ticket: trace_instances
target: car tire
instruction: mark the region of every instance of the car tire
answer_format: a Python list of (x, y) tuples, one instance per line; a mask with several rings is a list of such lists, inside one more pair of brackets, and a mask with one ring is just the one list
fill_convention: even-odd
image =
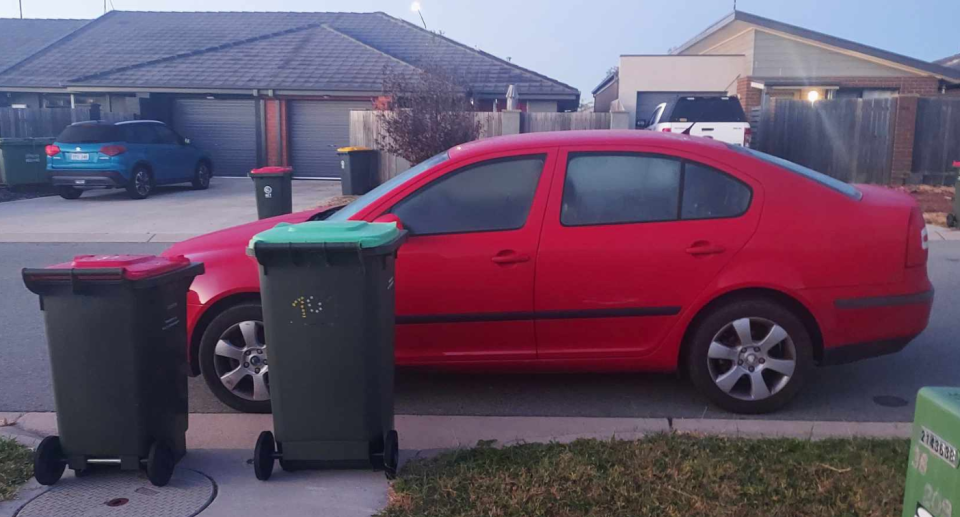
[(57, 192), (62, 199), (70, 200), (74, 200), (79, 198), (83, 194), (83, 190), (74, 187), (68, 186), (61, 186), (57, 188)]
[(759, 414), (775, 411), (790, 402), (801, 389), (814, 365), (812, 340), (804, 323), (794, 312), (774, 300), (756, 298), (737, 300), (711, 310), (698, 321), (690, 334), (686, 349), (686, 366), (691, 380), (697, 389), (716, 405), (728, 411), (744, 414)]
[(204, 162), (201, 162), (197, 164), (192, 185), (193, 189), (198, 190), (205, 190), (209, 188), (212, 172), (208, 163)]
[[(199, 360), (201, 373), (210, 390), (221, 402), (234, 409), (248, 413), (270, 413), (271, 407), (269, 397), (265, 400), (253, 400), (240, 394), (246, 386), (240, 386), (240, 392), (229, 389), (220, 378), (230, 366), (226, 358), (217, 354), (217, 346), (226, 333), (233, 337), (238, 326), (247, 322), (258, 322), (261, 326), (263, 321), (262, 308), (259, 302), (247, 302), (235, 305), (224, 310), (215, 317), (206, 328), (201, 338), (199, 353)], [(230, 342), (239, 341), (241, 335)]]
[(154, 188), (154, 179), (152, 174), (148, 168), (142, 165), (136, 167), (133, 171), (127, 185), (126, 189), (130, 198), (139, 200), (147, 198), (152, 192)]

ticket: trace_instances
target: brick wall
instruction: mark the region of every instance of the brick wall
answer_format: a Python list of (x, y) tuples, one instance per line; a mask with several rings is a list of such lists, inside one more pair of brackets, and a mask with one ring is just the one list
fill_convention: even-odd
[(898, 98), (897, 109), (895, 116), (893, 145), (891, 167), (891, 184), (903, 184), (912, 172), (917, 110), (919, 95), (902, 95)]
[(749, 116), (751, 108), (758, 107), (761, 105), (763, 91), (759, 89), (750, 87), (752, 78), (748, 77), (742, 77), (737, 79), (737, 95), (747, 116)]
[(267, 155), (266, 165), (273, 166), (289, 165), (288, 149), (286, 144), (286, 104), (285, 100), (271, 99), (264, 100), (264, 115), (265, 119), (264, 123)]

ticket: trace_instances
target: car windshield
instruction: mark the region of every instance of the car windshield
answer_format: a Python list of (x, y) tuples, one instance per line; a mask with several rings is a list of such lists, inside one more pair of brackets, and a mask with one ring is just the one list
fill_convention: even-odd
[(387, 193), (417, 177), (435, 166), (447, 161), (449, 157), (447, 151), (426, 160), (383, 183), (369, 192), (358, 198), (333, 214), (325, 220), (332, 221), (343, 221), (347, 220)]
[(855, 200), (860, 200), (863, 194), (855, 187), (845, 182), (787, 160), (751, 149), (740, 146), (730, 145), (728, 143), (728, 147), (739, 152), (744, 152), (754, 157), (810, 179), (841, 193)]
[(122, 140), (118, 126), (101, 124), (78, 124), (69, 126), (60, 134), (56, 141), (60, 143), (75, 144), (116, 142)]

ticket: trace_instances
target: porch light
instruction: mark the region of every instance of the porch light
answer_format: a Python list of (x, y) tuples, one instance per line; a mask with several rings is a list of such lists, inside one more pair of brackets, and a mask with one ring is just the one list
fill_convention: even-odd
[(818, 91), (814, 90), (812, 90), (808, 92), (807, 96), (807, 100), (808, 100), (812, 103), (814, 103), (820, 99), (820, 95)]

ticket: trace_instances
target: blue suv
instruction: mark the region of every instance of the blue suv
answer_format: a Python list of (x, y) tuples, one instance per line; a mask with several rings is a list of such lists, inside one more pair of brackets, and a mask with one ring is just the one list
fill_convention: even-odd
[(63, 199), (78, 199), (87, 188), (125, 188), (132, 199), (143, 199), (149, 196), (156, 185), (163, 185), (190, 182), (195, 189), (207, 189), (213, 172), (213, 164), (209, 157), (163, 123), (156, 121), (131, 121), (115, 123), (93, 121), (75, 123), (65, 128), (54, 143), (46, 147), (48, 178)]

